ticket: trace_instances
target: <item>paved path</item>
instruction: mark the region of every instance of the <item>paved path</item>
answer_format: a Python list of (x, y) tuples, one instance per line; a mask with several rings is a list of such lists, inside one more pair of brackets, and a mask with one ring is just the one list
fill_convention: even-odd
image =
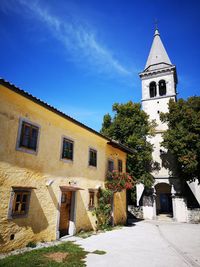
[(124, 227), (121, 229), (108, 232), (92, 236), (86, 239), (80, 240), (76, 242), (86, 249), (87, 251), (91, 252), (95, 250), (103, 250), (107, 252), (105, 255), (88, 254), (87, 259), (87, 267), (126, 267), (124, 266), (132, 267), (178, 267), (183, 267), (187, 266), (200, 267), (200, 224), (183, 224), (171, 222), (149, 221), (141, 221), (130, 227)]

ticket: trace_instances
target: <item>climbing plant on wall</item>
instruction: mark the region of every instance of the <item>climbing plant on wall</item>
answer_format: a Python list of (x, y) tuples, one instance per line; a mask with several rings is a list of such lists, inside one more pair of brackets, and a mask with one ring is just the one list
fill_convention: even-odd
[(106, 188), (112, 191), (113, 192), (119, 192), (125, 189), (132, 189), (134, 185), (134, 180), (132, 176), (131, 178), (131, 175), (127, 173), (122, 173), (115, 170), (111, 171), (113, 172), (108, 172), (106, 178)]
[(134, 185), (133, 178), (127, 173), (121, 173), (115, 170), (111, 172), (108, 172), (106, 176), (105, 189), (100, 188), (98, 192), (98, 204), (96, 208), (94, 209), (93, 214), (96, 215), (97, 219), (97, 229), (107, 229), (111, 224), (112, 226), (112, 206), (113, 196), (115, 192), (120, 192), (127, 189), (132, 189)]
[(100, 188), (98, 192), (98, 204), (95, 208), (93, 212), (94, 216), (95, 214), (97, 218), (97, 229), (102, 229), (100, 230), (106, 229), (110, 224), (111, 226), (112, 218), (111, 214), (112, 210), (112, 201), (113, 193), (112, 191), (108, 189), (104, 189)]

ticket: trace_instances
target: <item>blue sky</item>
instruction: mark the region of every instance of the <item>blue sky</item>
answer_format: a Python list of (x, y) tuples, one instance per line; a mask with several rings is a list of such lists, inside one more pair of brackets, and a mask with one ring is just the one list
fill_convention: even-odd
[(199, 74), (200, 50), (200, 29), (199, 24), (200, 0), (170, 0), (166, 1), (156, 0), (52, 0), (45, 1), (11, 0), (0, 0), (0, 76), (73, 117), (98, 131), (101, 127), (103, 115), (112, 110), (112, 104), (116, 102), (123, 103), (131, 100), (138, 103), (141, 99), (141, 85), (138, 73), (143, 70), (145, 65), (152, 41), (155, 26), (153, 22), (157, 19), (161, 37), (171, 60), (177, 67), (179, 83), (178, 87), (179, 97), (187, 98), (192, 95), (200, 95), (200, 78)]

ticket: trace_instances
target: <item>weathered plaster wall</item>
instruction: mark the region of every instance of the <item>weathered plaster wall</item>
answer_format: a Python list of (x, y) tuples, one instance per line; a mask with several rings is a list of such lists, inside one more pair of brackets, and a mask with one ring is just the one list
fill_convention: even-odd
[(113, 209), (114, 215), (114, 223), (115, 225), (120, 224), (125, 224), (126, 222), (127, 217), (126, 206), (126, 192), (124, 189), (122, 192), (118, 192), (114, 194), (114, 211)]
[[(59, 186), (68, 185), (75, 182), (77, 186), (84, 189), (76, 192), (76, 196), (75, 223), (77, 231), (81, 229), (94, 229), (96, 219), (88, 209), (89, 196), (88, 191), (89, 188), (96, 188), (104, 185), (105, 176), (107, 168), (107, 162), (108, 158), (113, 158), (116, 167), (118, 158), (123, 159), (123, 166), (125, 171), (125, 166), (126, 154), (120, 150), (112, 147), (108, 145), (106, 140), (79, 126), (65, 119), (24, 97), (5, 88), (0, 85), (0, 201), (0, 251), (6, 251), (24, 246), (31, 241), (52, 240), (56, 239), (56, 233), (59, 216), (59, 205), (61, 193)], [(39, 145), (37, 155), (31, 154), (16, 150), (16, 144), (20, 118), (28, 119), (30, 122), (39, 124), (40, 128)], [(12, 219), (8, 219), (8, 208), (12, 186), (20, 186), (37, 187), (31, 193), (30, 206), (28, 216), (24, 218)], [(74, 141), (74, 160), (71, 162), (65, 162), (60, 159), (61, 155), (62, 136), (66, 136)], [(97, 168), (88, 166), (89, 146), (97, 150)], [(119, 202), (121, 206), (118, 212), (124, 217), (124, 211), (126, 208), (121, 205), (126, 203), (120, 200)], [(53, 184), (47, 188), (46, 183), (49, 180), (53, 180)], [(10, 240), (11, 233), (15, 235), (14, 240)]]

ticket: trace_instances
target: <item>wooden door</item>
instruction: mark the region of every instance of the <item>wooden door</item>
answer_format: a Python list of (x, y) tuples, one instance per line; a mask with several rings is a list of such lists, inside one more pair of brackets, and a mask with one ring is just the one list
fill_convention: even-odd
[(168, 212), (168, 205), (169, 207), (168, 203), (168, 199), (166, 194), (162, 193), (160, 195), (160, 200), (161, 212), (164, 212), (162, 213)]
[(161, 208), (161, 212), (165, 213), (169, 213), (172, 212), (172, 205), (171, 194), (165, 193), (161, 193), (160, 196), (160, 202)]
[(61, 237), (68, 234), (69, 225), (70, 215), (71, 202), (72, 192), (70, 191), (66, 192), (62, 192), (61, 200), (60, 213), (60, 222), (59, 226), (60, 236)]

